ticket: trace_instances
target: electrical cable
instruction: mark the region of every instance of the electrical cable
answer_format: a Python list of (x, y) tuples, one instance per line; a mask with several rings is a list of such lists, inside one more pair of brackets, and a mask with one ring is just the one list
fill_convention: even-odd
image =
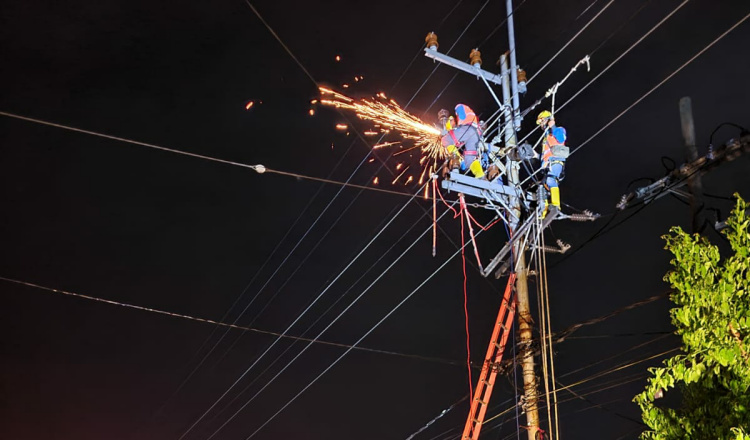
[[(295, 325), (330, 288), (357, 260), (369, 247), (393, 222), (401, 214), (414, 198), (416, 198), (423, 188), (421, 186), (412, 196), (386, 224), (364, 247), (347, 265), (326, 288), (321, 291), (318, 295), (295, 319), (281, 334), (286, 334)], [(282, 337), (278, 337), (261, 355), (254, 360), (254, 361), (210, 407), (178, 438), (181, 440), (227, 395), (252, 369), (279, 341)]]
[[(363, 340), (368, 336), (403, 305), (407, 301), (440, 271), (455, 257), (461, 252), (462, 248), (455, 252), (449, 257), (423, 281), (414, 289), (369, 330), (352, 345), (356, 347)], [(285, 404), (244, 440), (248, 440), (253, 437), (264, 427), (269, 423), (308, 389), (352, 350), (348, 350), (341, 355), (292, 398), (288, 400)], [(477, 237), (485, 231), (480, 230), (477, 234)], [(429, 227), (425, 233), (429, 232)]]
[(537, 72), (528, 79), (527, 84), (529, 84), (563, 51), (583, 32), (605, 11), (608, 9), (615, 0), (610, 0), (602, 9), (583, 26), (580, 30), (559, 49), (557, 53), (550, 58), (548, 60)]
[(11, 283), (45, 291), (116, 306), (188, 320), (248, 332), (265, 335), (274, 336), (296, 341), (313, 342), (323, 345), (344, 348), (352, 348), (364, 352), (395, 356), (449, 365), (462, 366), (466, 363), (461, 361), (403, 353), (387, 350), (363, 347), (352, 347), (351, 345), (291, 335), (286, 335), (276, 332), (243, 326), (234, 325), (219, 321), (142, 306), (102, 298), (50, 287), (6, 277), (0, 275), (0, 280)]
[[(402, 241), (427, 214), (425, 212), (421, 217), (414, 222), (411, 227), (406, 230), (388, 249), (381, 253), (377, 260), (373, 263), (368, 265), (368, 269), (361, 274), (358, 279), (348, 285), (349, 286), (326, 310), (319, 314), (313, 323), (309, 325), (302, 335), (306, 334), (343, 299), (345, 298), (347, 294), (363, 280), (365, 276), (375, 269), (380, 262), (393, 250), (398, 243)], [(294, 344), (289, 346), (280, 354), (260, 373), (238, 393), (231, 400), (226, 406), (213, 417), (216, 418), (228, 408), (258, 380), (275, 365), (278, 361), (282, 359), (284, 355), (294, 347)], [(465, 366), (465, 362), (458, 362), (457, 365)]]
[[(603, 127), (591, 136), (584, 142), (570, 152), (570, 156), (587, 144), (616, 121), (623, 115), (665, 83), (693, 61), (696, 59), (750, 17), (750, 12), (711, 42), (660, 82), (632, 104), (611, 120)], [(573, 98), (569, 99), (566, 105), (582, 91), (584, 90), (582, 88)], [(584, 88), (588, 87), (588, 83)]]
[[(415, 246), (417, 242), (431, 230), (432, 226), (431, 224), (417, 239), (413, 240), (411, 244), (394, 260), (369, 285), (321, 331), (318, 334), (313, 340), (317, 340), (331, 327), (352, 307), (383, 277)], [(312, 342), (308, 342), (306, 346), (296, 354), (297, 355), (282, 368), (269, 380), (235, 412), (205, 440), (209, 440), (215, 436), (260, 394), (269, 386), (289, 367), (300, 357), (303, 355), (312, 344)], [(446, 210), (438, 217), (438, 221), (450, 211)]]

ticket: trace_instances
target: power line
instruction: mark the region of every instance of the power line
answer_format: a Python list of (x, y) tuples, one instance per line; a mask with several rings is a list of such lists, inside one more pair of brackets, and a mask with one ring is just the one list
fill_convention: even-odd
[[(440, 271), (467, 246), (469, 245), (470, 241), (456, 251), (449, 257), (434, 271), (393, 308), (380, 320), (374, 325), (361, 337), (352, 345), (356, 346), (376, 329), (388, 318), (394, 313), (407, 301)], [(335, 360), (298, 393), (290, 399), (276, 412), (251, 434), (245, 439), (248, 440), (253, 437), (264, 427), (274, 419), (303, 393), (332, 368), (351, 351), (351, 349), (346, 351)], [(481, 229), (476, 235), (477, 237), (485, 230)]]
[(583, 32), (607, 9), (608, 9), (615, 0), (610, 0), (601, 10), (584, 25), (581, 29), (558, 50), (558, 52), (553, 55), (527, 82), (528, 85), (565, 49)]
[(0, 111), (0, 115), (25, 121), (90, 135), (130, 144), (137, 145), (149, 148), (219, 163), (253, 170), (261, 174), (268, 173), (331, 184), (340, 186), (372, 191), (401, 196), (411, 197), (411, 194), (402, 192), (344, 182), (297, 173), (278, 170), (266, 167), (263, 165), (252, 165), (189, 152), (161, 146), (121, 137), (115, 136), (75, 127), (24, 116), (4, 111)]
[(398, 352), (364, 347), (355, 347), (351, 345), (279, 333), (246, 326), (241, 326), (205, 318), (198, 317), (117, 301), (107, 299), (49, 287), (25, 281), (0, 276), (0, 280), (7, 282), (63, 295), (136, 310), (209, 324), (221, 327), (277, 337), (297, 341), (301, 341), (342, 348), (351, 348), (365, 352), (410, 358), (412, 359), (464, 367), (465, 361), (453, 360)]
[[(571, 151), (571, 155), (584, 146), (592, 140), (621, 117), (623, 115), (678, 73), (684, 68), (723, 38), (750, 17), (750, 13), (749, 13), (715, 39), (669, 75), (629, 106), (625, 109), (598, 131), (588, 138), (587, 140)], [(578, 95), (578, 93), (568, 101), (569, 102), (576, 96)]]
[[(400, 261), (417, 243), (423, 237), (430, 232), (433, 226), (430, 225), (396, 258), (354, 299), (322, 330), (318, 334), (314, 339), (319, 338), (331, 327), (352, 307)], [(301, 350), (262, 387), (251, 397), (233, 414), (205, 440), (209, 440), (215, 436), (249, 404), (269, 386), (289, 367), (300, 357), (301, 357), (311, 345), (310, 342)], [(436, 221), (441, 220), (451, 210), (445, 210)], [(356, 342), (353, 346), (357, 346)], [(308, 388), (306, 386), (303, 391)]]
[[(332, 282), (327, 285), (318, 295), (297, 317), (284, 331), (282, 334), (286, 334), (318, 301), (330, 288), (357, 260), (369, 247), (390, 225), (404, 210), (409, 204), (421, 191), (422, 186), (412, 196), (386, 224), (347, 265), (335, 278)], [(180, 440), (186, 436), (229, 392), (248, 374), (251, 370), (279, 341), (282, 337), (277, 337), (277, 339), (258, 357), (202, 415), (180, 436)]]

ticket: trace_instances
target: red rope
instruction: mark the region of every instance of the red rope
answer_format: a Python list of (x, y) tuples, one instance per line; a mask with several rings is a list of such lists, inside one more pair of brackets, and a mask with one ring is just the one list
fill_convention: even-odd
[(471, 367), (470, 346), (469, 321), (468, 312), (468, 306), (467, 283), (466, 260), (464, 251), (465, 247), (464, 219), (463, 215), (465, 211), (464, 206), (460, 207), (461, 235), (462, 244), (461, 251), (462, 260), (463, 280), (464, 306), (467, 356), (467, 364), (469, 387), (470, 391), (469, 395), (473, 398), (473, 384)]
[(466, 215), (466, 221), (469, 231), (474, 252), (480, 271), (483, 271), (483, 267), (481, 263), (481, 260), (479, 255), (474, 233), (470, 220), (472, 217), (468, 210), (465, 200), (465, 196), (463, 194), (459, 194), (460, 205), (462, 210)]
[[(454, 214), (454, 218), (458, 217), (459, 216), (459, 212), (456, 211), (452, 206), (447, 203), (443, 197), (441, 192), (439, 191), (437, 191), (438, 194), (443, 203), (450, 209), (452, 210)], [(435, 188), (437, 189), (437, 185)]]
[(438, 191), (437, 184), (437, 179), (433, 177), (433, 192), (432, 196), (433, 200), (433, 233), (432, 252), (432, 256), (435, 257), (436, 255), (436, 247), (437, 229), (436, 225), (437, 221), (436, 206), (436, 192)]

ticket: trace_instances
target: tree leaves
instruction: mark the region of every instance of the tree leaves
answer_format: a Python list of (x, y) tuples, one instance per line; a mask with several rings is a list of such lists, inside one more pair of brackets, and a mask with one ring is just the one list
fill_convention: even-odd
[[(749, 440), (750, 420), (750, 362), (750, 348), (746, 340), (750, 334), (750, 233), (750, 219), (746, 217), (747, 203), (736, 194), (737, 202), (724, 232), (734, 253), (722, 262), (719, 249), (703, 237), (688, 234), (678, 227), (670, 228), (670, 234), (663, 236), (667, 249), (675, 257), (670, 261), (674, 269), (663, 277), (674, 289), (671, 299), (677, 307), (669, 311), (677, 334), (682, 337), (685, 355), (678, 355), (666, 360), (663, 367), (649, 369), (651, 376), (643, 393), (633, 399), (641, 408), (644, 422), (651, 429), (641, 434), (643, 440), (712, 439)], [(659, 389), (668, 392), (677, 386), (683, 394), (680, 408), (659, 408), (653, 404)]]

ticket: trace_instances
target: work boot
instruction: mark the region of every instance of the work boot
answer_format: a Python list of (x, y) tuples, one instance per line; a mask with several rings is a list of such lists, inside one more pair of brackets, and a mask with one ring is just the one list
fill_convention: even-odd
[(485, 174), (482, 168), (481, 163), (479, 160), (475, 160), (470, 164), (469, 168), (475, 178), (481, 179), (485, 177)]
[(552, 187), (551, 189), (550, 187), (550, 192), (551, 204), (559, 209), (560, 207), (560, 196), (559, 187)]

